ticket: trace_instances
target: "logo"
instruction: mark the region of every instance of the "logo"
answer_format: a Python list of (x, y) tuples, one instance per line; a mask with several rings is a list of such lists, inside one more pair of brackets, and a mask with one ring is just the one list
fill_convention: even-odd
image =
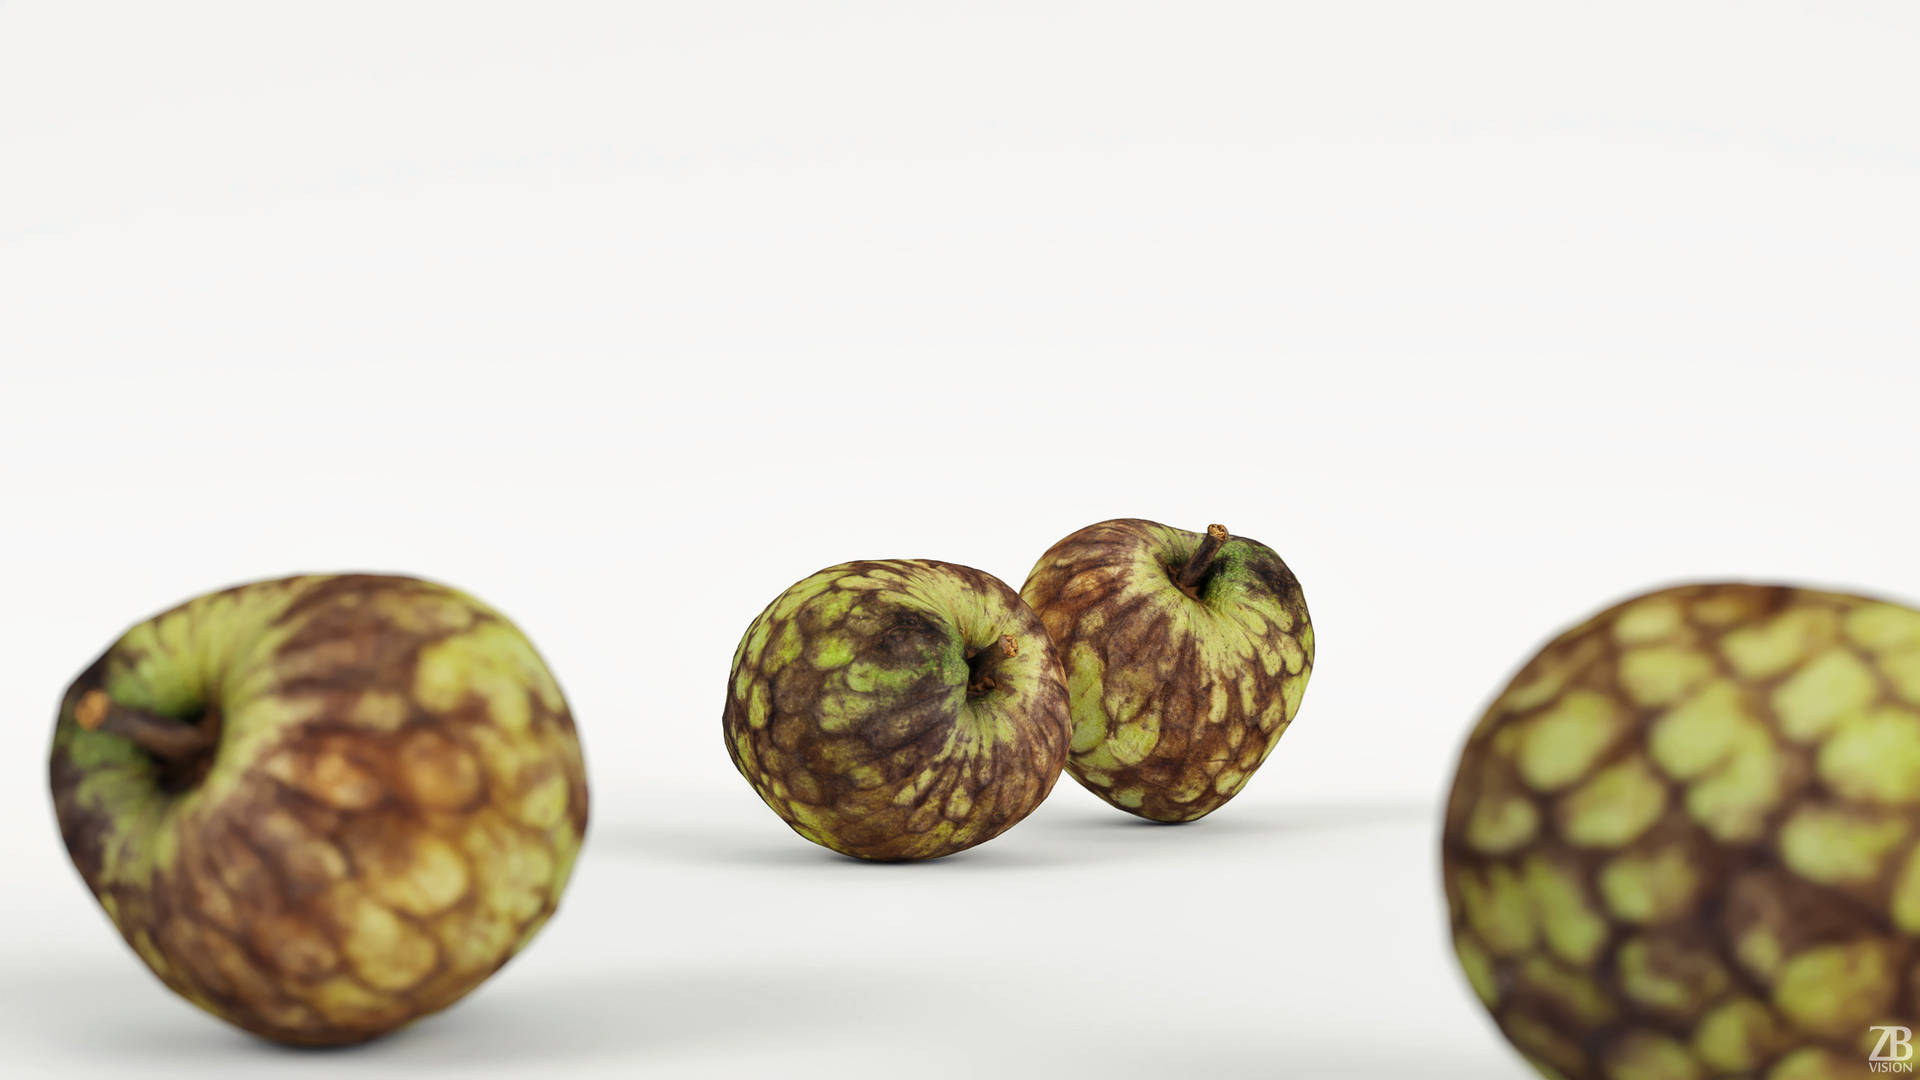
[(1870, 1031), (1878, 1034), (1878, 1039), (1869, 1057), (1870, 1073), (1914, 1073), (1914, 1058), (1913, 1033), (1911, 1028), (1903, 1026), (1873, 1026)]

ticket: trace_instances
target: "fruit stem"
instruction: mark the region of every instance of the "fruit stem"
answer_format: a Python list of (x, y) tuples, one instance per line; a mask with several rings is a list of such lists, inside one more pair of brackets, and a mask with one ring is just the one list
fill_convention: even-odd
[(995, 643), (976, 651), (970, 651), (966, 657), (971, 673), (968, 689), (970, 694), (982, 694), (997, 687), (992, 675), (992, 668), (1001, 660), (1018, 656), (1018, 644), (1012, 636), (1003, 634)]
[(111, 734), (126, 738), (156, 757), (168, 761), (181, 761), (205, 755), (212, 750), (215, 742), (211, 724), (204, 721), (198, 725), (160, 716), (114, 702), (105, 691), (96, 689), (86, 692), (74, 707), (74, 721), (84, 730)]
[(1200, 546), (1176, 575), (1175, 582), (1188, 595), (1197, 597), (1198, 586), (1205, 576), (1216, 554), (1229, 536), (1228, 530), (1222, 524), (1210, 524)]

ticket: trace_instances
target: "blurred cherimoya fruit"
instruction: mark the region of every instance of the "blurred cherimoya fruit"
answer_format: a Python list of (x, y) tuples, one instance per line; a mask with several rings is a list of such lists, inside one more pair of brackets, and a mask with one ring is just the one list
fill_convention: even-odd
[(62, 836), (79, 872), (133, 949), (169, 987), (208, 1011), (261, 1036), (294, 1044), (335, 1044), (366, 1040), (448, 1005), (477, 986), (529, 942), (555, 909), (580, 846), (587, 820), (587, 791), (579, 743), (562, 693), (527, 639), (504, 617), (463, 592), (405, 577), (347, 574), (268, 580), (205, 595), (133, 627), (73, 683), (62, 702), (51, 753), (51, 788)]
[(1577, 1080), (1735, 1077), (1805, 1080), (1863, 1076), (1883, 1025), (1920, 1025), (1920, 612), (1874, 600), (1802, 589), (1726, 584), (1670, 588), (1617, 605), (1561, 635), (1530, 660), (1486, 712), (1464, 751), (1444, 826), (1444, 875), (1458, 957), (1471, 983), (1511, 1041), (1547, 1076)]

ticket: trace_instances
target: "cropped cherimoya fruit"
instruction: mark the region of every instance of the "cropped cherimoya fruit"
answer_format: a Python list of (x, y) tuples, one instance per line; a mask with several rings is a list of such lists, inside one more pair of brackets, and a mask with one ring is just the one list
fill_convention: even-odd
[(1443, 847), (1445, 886), (1457, 954), (1470, 982), (1510, 1040), (1546, 1076), (1578, 1080), (1727, 1077), (1806, 1080), (1865, 1076), (1883, 1024), (1920, 1028), (1920, 612), (1871, 599), (1794, 588), (1725, 584), (1670, 588), (1619, 604), (1559, 636), (1527, 663), (1486, 712), (1464, 751), (1447, 813)]
[(472, 990), (527, 944), (555, 910), (584, 836), (588, 796), (580, 748), (562, 691), (527, 639), (504, 616), (462, 592), (412, 578), (347, 573), (263, 581), (202, 596), (133, 627), (78, 677), (63, 699), (53, 738), (50, 785), (61, 832), (76, 868), (131, 947), (167, 986), (208, 1011), (263, 1037), (295, 1044), (339, 1044), (367, 1040), (448, 1005)]

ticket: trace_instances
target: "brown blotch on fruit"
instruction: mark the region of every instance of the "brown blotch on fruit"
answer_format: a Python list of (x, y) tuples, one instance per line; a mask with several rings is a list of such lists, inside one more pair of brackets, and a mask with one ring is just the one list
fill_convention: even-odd
[(480, 796), (482, 783), (480, 767), (474, 756), (445, 735), (433, 730), (420, 730), (405, 736), (398, 749), (397, 763), (403, 787), (415, 803), (426, 808), (440, 810), (458, 809), (474, 803)]

